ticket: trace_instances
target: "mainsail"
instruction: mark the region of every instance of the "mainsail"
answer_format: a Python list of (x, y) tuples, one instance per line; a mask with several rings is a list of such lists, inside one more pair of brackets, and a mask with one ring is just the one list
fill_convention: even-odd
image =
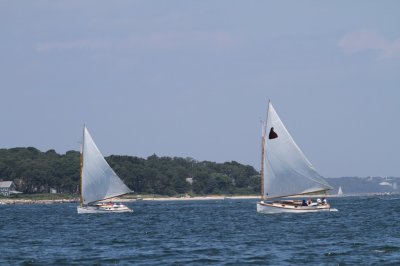
[(271, 103), (269, 101), (267, 116), (267, 120), (263, 131), (264, 147), (264, 160), (263, 171), (264, 177), (263, 198), (267, 198), (285, 197), (322, 191), (332, 189), (332, 188), (318, 173), (296, 144), (283, 124)]
[(101, 200), (118, 196), (131, 192), (131, 191), (122, 181), (109, 165), (106, 161), (93, 140), (86, 127), (84, 127), (82, 150), (82, 182), (81, 186), (82, 200), (82, 204), (87, 204)]

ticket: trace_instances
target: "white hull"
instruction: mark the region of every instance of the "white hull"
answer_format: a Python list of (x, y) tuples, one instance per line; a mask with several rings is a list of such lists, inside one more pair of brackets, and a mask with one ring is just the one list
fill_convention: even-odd
[(329, 204), (310, 206), (305, 206), (290, 204), (285, 204), (281, 202), (277, 202), (267, 203), (261, 201), (257, 203), (257, 212), (262, 213), (270, 214), (277, 213), (301, 213), (318, 212), (337, 211), (337, 209), (332, 208), (331, 209)]
[(133, 210), (122, 204), (101, 204), (99, 205), (77, 206), (77, 210), (78, 214), (97, 213), (118, 213), (133, 212)]

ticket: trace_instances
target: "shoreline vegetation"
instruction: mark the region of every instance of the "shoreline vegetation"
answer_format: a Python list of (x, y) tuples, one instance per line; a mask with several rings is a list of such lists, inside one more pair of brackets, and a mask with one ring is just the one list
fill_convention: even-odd
[[(133, 156), (113, 155), (106, 157), (107, 161), (121, 179), (134, 193), (122, 198), (134, 197), (138, 195), (148, 195), (152, 198), (167, 198), (178, 199), (197, 196), (201, 198), (206, 195), (225, 195), (220, 197), (259, 195), (261, 190), (260, 183), (260, 174), (253, 166), (241, 164), (235, 161), (220, 163), (208, 161), (198, 161), (192, 158), (170, 157), (160, 157), (154, 154), (146, 158), (142, 158)], [(9, 198), (0, 197), (0, 205), (6, 198), (17, 202), (26, 201), (54, 200), (63, 202), (78, 201), (80, 192), (80, 151), (68, 151), (64, 154), (59, 154), (52, 150), (42, 152), (33, 147), (21, 148), (0, 149), (0, 181), (13, 181), (15, 185), (15, 191), (22, 193)], [(338, 188), (342, 187), (345, 194), (357, 195), (369, 193), (399, 193), (400, 177), (349, 177), (325, 178), (334, 189), (329, 192), (337, 195)]]
[[(260, 174), (253, 166), (241, 164), (235, 161), (220, 163), (208, 161), (198, 161), (192, 158), (172, 157), (160, 157), (154, 154), (146, 158), (142, 158), (134, 156), (116, 155), (111, 155), (105, 158), (107, 162), (128, 188), (137, 194), (146, 195), (160, 195), (174, 197), (187, 194), (196, 195), (242, 195), (257, 194), (260, 190)], [(13, 181), (15, 185), (15, 190), (26, 195), (54, 192), (65, 195), (80, 195), (80, 151), (68, 151), (64, 154), (59, 154), (52, 150), (43, 152), (33, 147), (22, 148), (0, 149), (0, 181)]]

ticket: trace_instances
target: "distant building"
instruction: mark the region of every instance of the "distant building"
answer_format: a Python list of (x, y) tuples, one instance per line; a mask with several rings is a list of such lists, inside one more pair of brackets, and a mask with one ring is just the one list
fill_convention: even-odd
[(20, 193), (16, 191), (16, 189), (15, 185), (13, 181), (1, 181), (0, 184), (0, 195), (3, 196), (9, 197), (11, 194), (16, 193)]
[(186, 182), (190, 183), (191, 185), (193, 182), (193, 178), (186, 178)]
[(387, 186), (392, 187), (392, 184), (386, 181), (382, 181), (384, 182), (380, 182), (379, 185), (383, 186)]
[(57, 193), (57, 189), (55, 188), (50, 188), (50, 194), (56, 194)]

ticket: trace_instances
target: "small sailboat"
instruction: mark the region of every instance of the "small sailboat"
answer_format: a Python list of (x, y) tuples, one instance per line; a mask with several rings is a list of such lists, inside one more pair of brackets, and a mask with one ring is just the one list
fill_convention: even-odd
[(338, 195), (339, 196), (343, 196), (343, 192), (341, 186), (340, 186), (338, 190), (337, 196)]
[(132, 192), (123, 182), (109, 165), (94, 142), (86, 126), (84, 126), (83, 135), (83, 139), (81, 151), (81, 185), (80, 183), (81, 193), (80, 200), (81, 204), (77, 208), (78, 214), (87, 213), (100, 213), (123, 212), (134, 212), (129, 208), (121, 203), (105, 202), (103, 201)]
[[(262, 125), (262, 154), (261, 177), (261, 201), (257, 203), (257, 212), (262, 213), (298, 213), (328, 211), (338, 211), (332, 208), (326, 200), (327, 191), (332, 188), (318, 173), (294, 141), (282, 122), (271, 103), (269, 101), (266, 121)], [(319, 194), (325, 195), (323, 199), (316, 202), (312, 203), (311, 196)], [(295, 198), (299, 196), (310, 197), (310, 203), (303, 200), (290, 200), (290, 198)]]

